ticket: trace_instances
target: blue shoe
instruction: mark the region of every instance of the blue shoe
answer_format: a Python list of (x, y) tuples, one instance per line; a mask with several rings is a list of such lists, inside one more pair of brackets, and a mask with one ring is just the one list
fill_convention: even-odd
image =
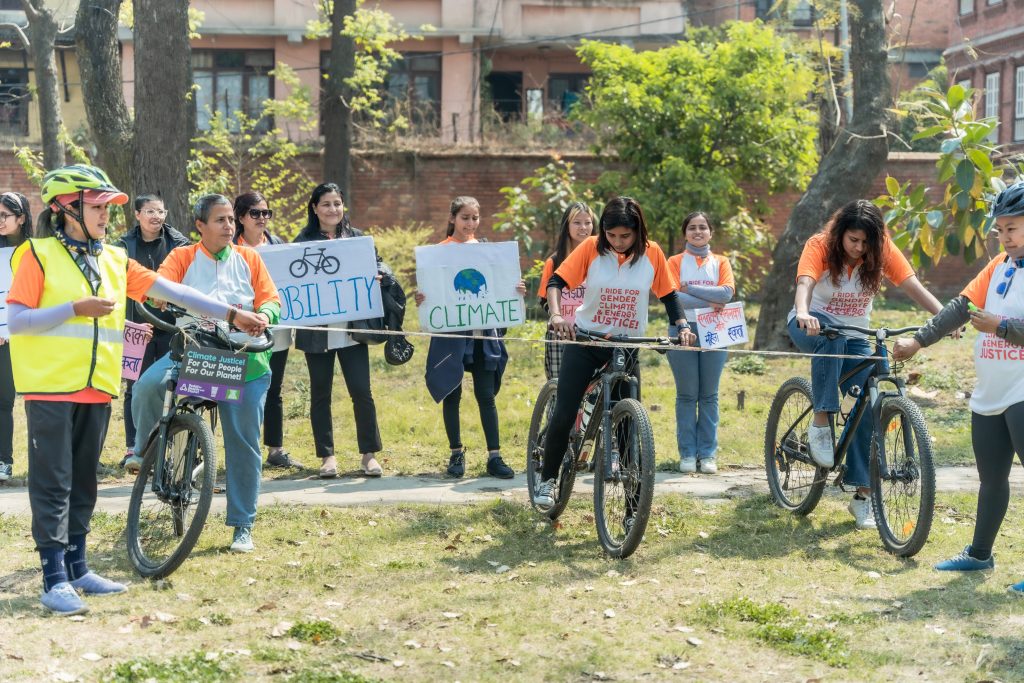
[(1020, 596), (1024, 597), (1024, 581), (1017, 583), (1012, 585), (1007, 588), (1008, 592), (1014, 595)]
[(988, 559), (982, 561), (969, 555), (972, 546), (968, 545), (958, 555), (934, 565), (934, 569), (940, 571), (967, 571), (990, 570), (994, 569), (994, 555), (990, 555)]
[(0, 481), (6, 481), (10, 479), (12, 475), (12, 465), (8, 463), (0, 463)]
[(107, 579), (99, 575), (91, 570), (81, 577), (70, 582), (71, 586), (87, 595), (98, 595), (122, 593), (127, 591), (127, 586), (123, 584)]
[(236, 527), (233, 536), (233, 541), (230, 547), (230, 551), (238, 553), (251, 553), (254, 549), (254, 544), (252, 536), (251, 529), (247, 527)]
[(60, 616), (70, 616), (84, 613), (88, 611), (88, 607), (69, 582), (60, 582), (52, 587), (49, 591), (43, 592), (40, 597), (42, 605)]

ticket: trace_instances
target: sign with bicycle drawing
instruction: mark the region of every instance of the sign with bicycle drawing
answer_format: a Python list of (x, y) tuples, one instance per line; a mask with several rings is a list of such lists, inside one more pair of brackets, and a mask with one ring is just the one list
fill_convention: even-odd
[(278, 289), (281, 300), (281, 323), (300, 325), (319, 325), (381, 317), (383, 313), (379, 283), (376, 279), (377, 265), (375, 248), (372, 237), (355, 237), (351, 238), (264, 246), (259, 251)]

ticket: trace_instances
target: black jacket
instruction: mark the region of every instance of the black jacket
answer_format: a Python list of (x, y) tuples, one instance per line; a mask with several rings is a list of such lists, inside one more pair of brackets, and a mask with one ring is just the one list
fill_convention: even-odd
[[(168, 224), (162, 225), (160, 240), (163, 248), (157, 251), (157, 268), (174, 248), (191, 245), (191, 240)], [(124, 248), (129, 258), (137, 259), (138, 246), (142, 239), (140, 226), (136, 225), (115, 243)], [(139, 317), (132, 302), (128, 302), (127, 311), (127, 319), (136, 323), (140, 322)], [(162, 312), (152, 307), (151, 311), (171, 324), (175, 322), (173, 316)]]

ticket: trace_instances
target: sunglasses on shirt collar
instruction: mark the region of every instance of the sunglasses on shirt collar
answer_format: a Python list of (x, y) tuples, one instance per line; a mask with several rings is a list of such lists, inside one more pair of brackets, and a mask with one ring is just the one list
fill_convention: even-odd
[(1005, 298), (1011, 286), (1015, 274), (1017, 270), (1024, 267), (1024, 258), (1014, 260), (1007, 257), (1008, 266), (1003, 273), (1005, 280), (997, 285), (996, 291), (1001, 297)]

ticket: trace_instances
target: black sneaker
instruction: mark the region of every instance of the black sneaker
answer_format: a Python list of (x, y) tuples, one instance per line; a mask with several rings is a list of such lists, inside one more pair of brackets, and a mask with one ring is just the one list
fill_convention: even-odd
[(504, 462), (500, 455), (488, 458), (486, 469), (488, 474), (497, 478), (506, 479), (512, 479), (515, 475), (514, 471)]
[(463, 478), (465, 471), (465, 466), (464, 462), (465, 454), (463, 450), (450, 455), (449, 463), (446, 472), (449, 477), (456, 478)]
[(266, 462), (267, 467), (285, 468), (302, 467), (292, 460), (286, 451), (281, 451), (268, 455)]

